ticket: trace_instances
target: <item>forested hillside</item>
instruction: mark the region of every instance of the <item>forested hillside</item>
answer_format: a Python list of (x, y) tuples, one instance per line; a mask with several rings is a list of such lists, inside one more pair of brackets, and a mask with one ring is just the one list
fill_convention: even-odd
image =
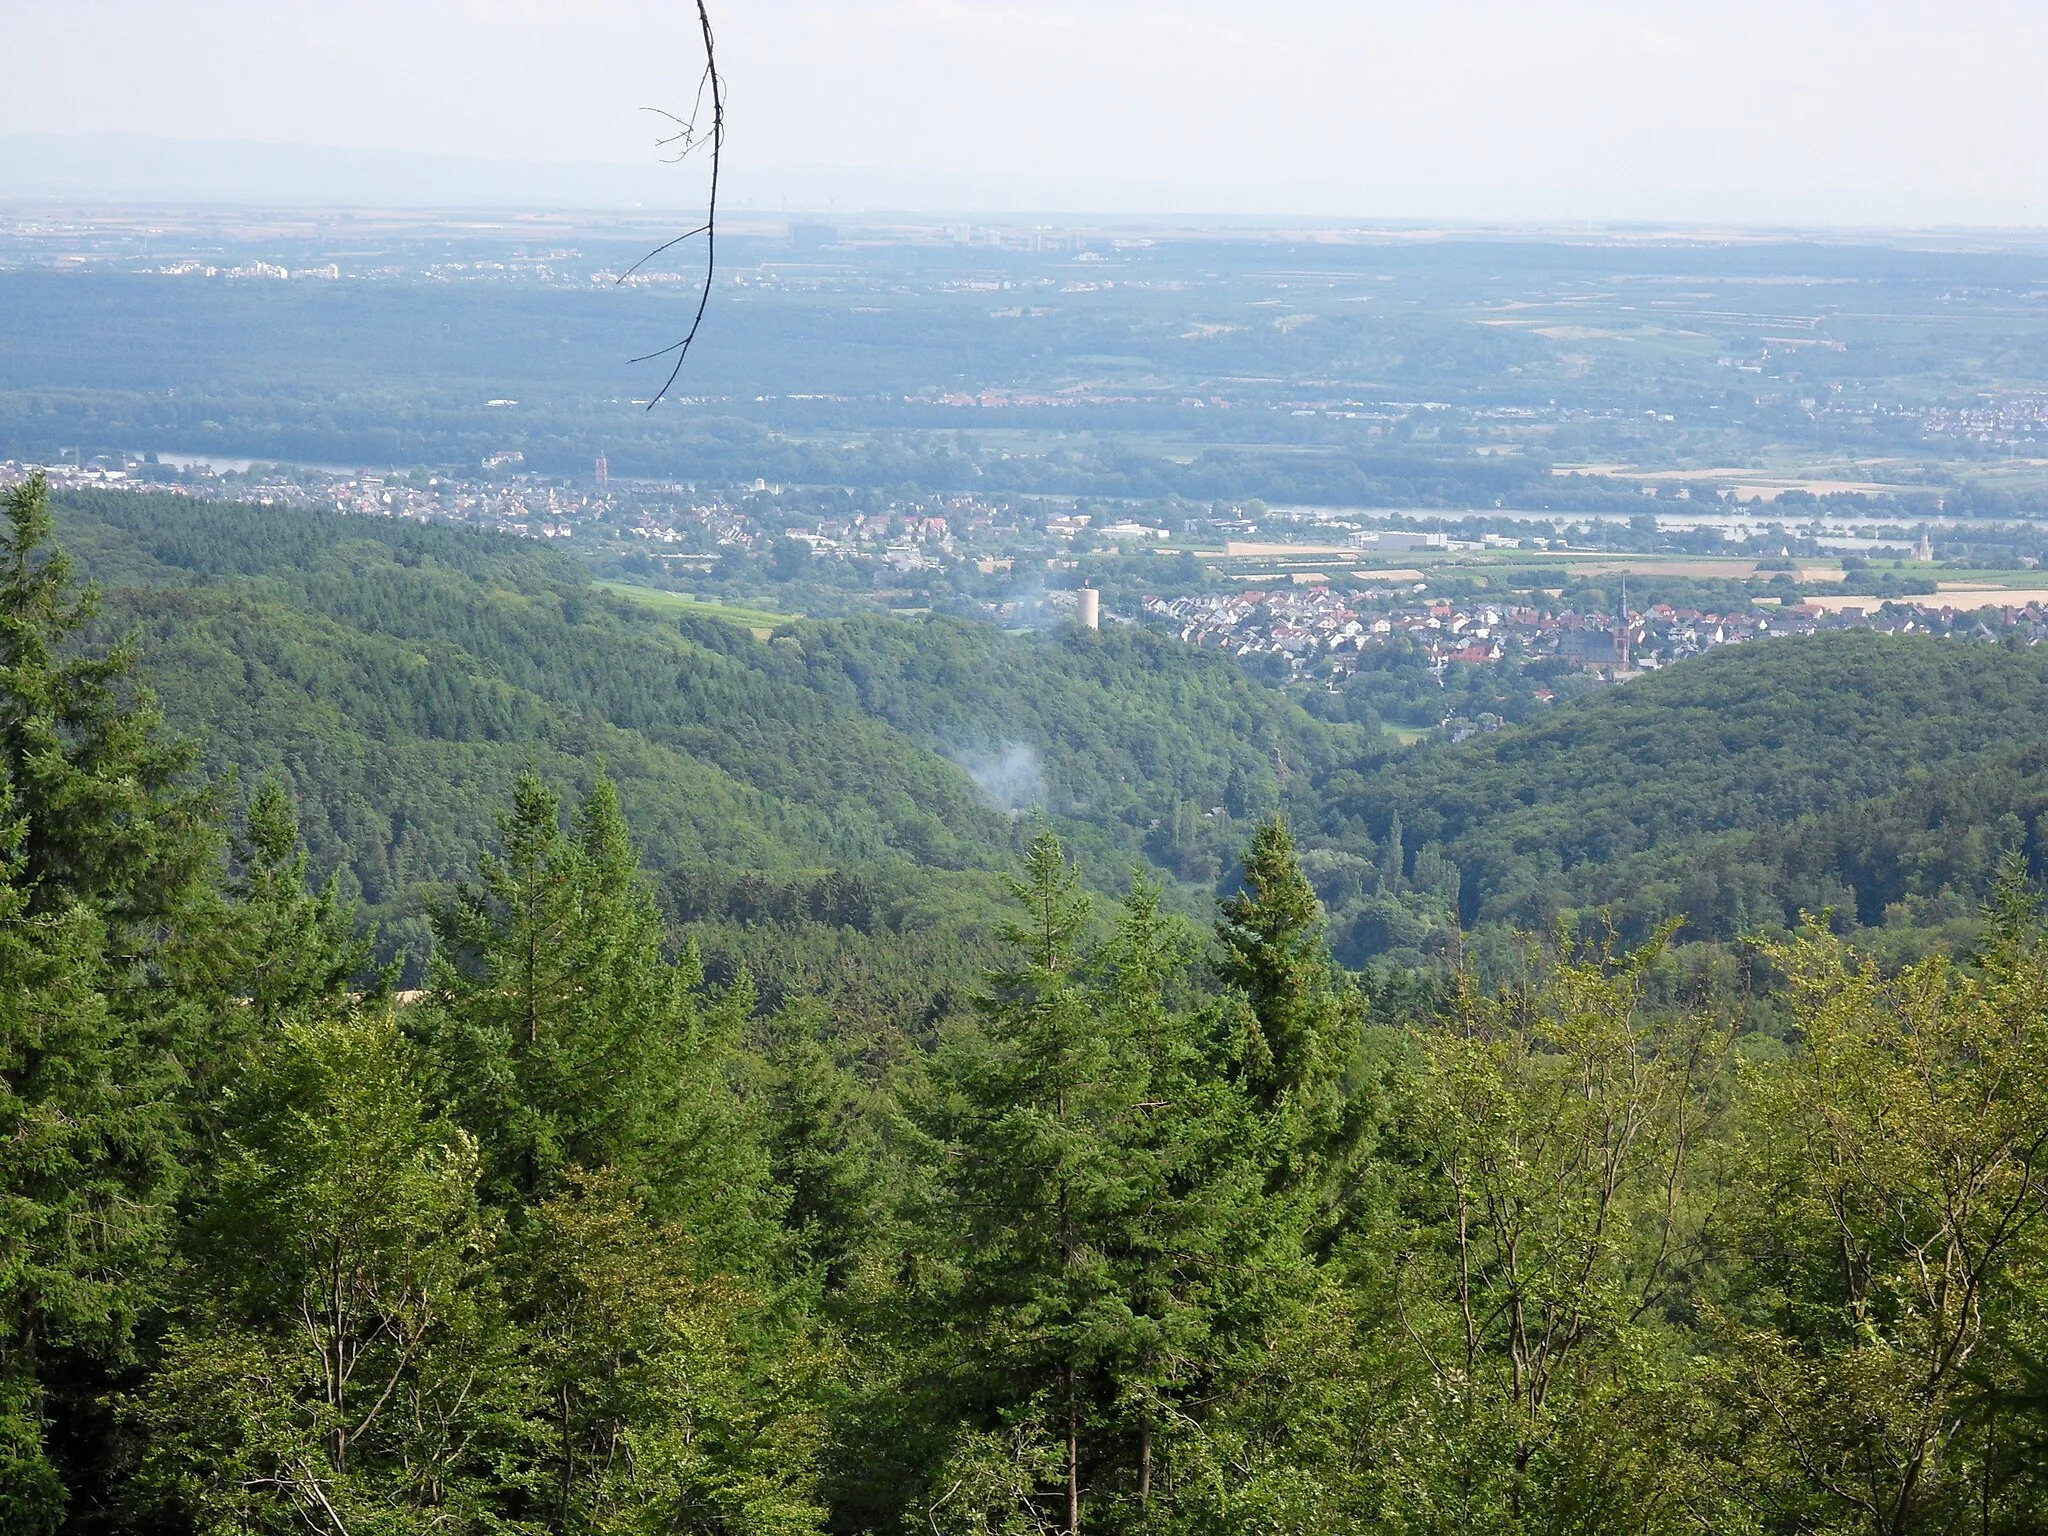
[[(2048, 713), (2048, 661), (2039, 650), (1847, 632), (1729, 648), (1560, 707), (1537, 722), (1454, 745), (1433, 746), (1327, 780), (1320, 828), (1338, 861), (1363, 856), (1389, 869), (1388, 834), (1401, 839), (1411, 886), (1421, 869), (1471, 926), (1546, 929), (1560, 918), (1606, 910), (1637, 940), (1668, 919), (1686, 917), (1688, 935), (1723, 940), (1796, 925), (1801, 911), (1835, 910), (1840, 923), (1934, 928), (1965, 913), (1987, 894), (2002, 855), (2022, 849), (2039, 865), (2040, 723)], [(1357, 900), (1360, 954), (1383, 946), (1391, 927), (1377, 907)]]
[[(320, 522), (286, 526), (294, 570), (251, 524), (237, 576), (205, 578), (172, 528), (77, 519), (104, 569), (126, 560), (156, 680), (236, 732), (184, 743), (138, 684), (142, 653), (106, 644), (33, 483), (9, 495), (0, 589), (0, 1526), (23, 1536), (804, 1536), (808, 1533), (1654, 1536), (2023, 1536), (2048, 1523), (2048, 945), (2025, 859), (2004, 858), (1969, 949), (1883, 969), (1818, 925), (1762, 941), (1741, 971), (1700, 948), (1532, 941), (1510, 971), (1350, 974), (1334, 963), (1311, 875), (1384, 866), (1393, 899), (1457, 888), (1387, 827), (1381, 858), (1298, 845), (1282, 817), (1244, 823), (1229, 894), (1190, 924), (1143, 878), (1093, 894), (1055, 830), (976, 806), (959, 771), (856, 703), (924, 732), (1004, 723), (1008, 686), (1062, 705), (1177, 673), (1139, 637), (1069, 652), (1046, 640), (948, 714), (925, 699), (995, 643), (938, 628), (696, 640), (621, 612), (527, 551)], [(424, 987), (400, 999), (338, 888), (314, 883), (294, 799), (263, 753), (318, 791), (338, 737), (369, 727), (335, 802), (362, 796), (372, 840), (426, 804), (457, 883), (427, 888)], [(1855, 832), (2027, 803), (2041, 769), (2025, 752), (1967, 785), (1902, 765), (1847, 805), (1788, 787), (1770, 805), (1818, 855)], [(1578, 713), (1587, 745), (1545, 734), (1397, 761), (1354, 793), (1409, 791), (1433, 765), (1452, 789), (1597, 760), (1659, 694), (1643, 684)], [(1953, 755), (2026, 707), (2030, 657), (1902, 651), (1946, 690), (1919, 756)], [(1313, 731), (1197, 658), (1177, 723), (1229, 718), (1341, 788)], [(1118, 789), (1151, 750), (1100, 724), (1044, 739), (1047, 761), (1096, 752), (1069, 792), (1114, 797), (1089, 837), (1133, 839), (1148, 791)], [(1747, 813), (1697, 749), (1650, 759), (1697, 810), (1647, 827), (1714, 837)], [(749, 770), (748, 747), (828, 752), (842, 740), (882, 787)], [(1848, 767), (1825, 731), (1770, 712), (1759, 746)], [(737, 961), (708, 975), (705, 954), (737, 932), (767, 936), (773, 996)], [(1659, 683), (1675, 699), (1730, 700), (1741, 656)], [(1836, 683), (1890, 675), (1856, 642), (1804, 652)], [(958, 947), (958, 898), (1003, 874), (996, 921)], [(644, 834), (594, 753), (618, 745), (657, 824)], [(1210, 746), (1189, 770), (1253, 778), (1255, 759)], [(627, 716), (598, 733), (575, 708), (577, 689)], [(1122, 717), (1168, 737), (1169, 714), (1139, 698)], [(644, 839), (692, 854), (656, 880)], [(1428, 823), (1459, 850), (1486, 821)], [(579, 781), (567, 797), (503, 748)], [(921, 826), (952, 871), (912, 863)], [(846, 848), (894, 862), (806, 868)], [(935, 1009), (932, 974), (967, 978)]]
[[(676, 915), (712, 925), (715, 974), (747, 951), (775, 975), (892, 968), (883, 954), (937, 923), (970, 949), (989, 933), (995, 872), (1018, 851), (1017, 812), (1043, 807), (1105, 890), (1140, 862), (1168, 880), (1170, 902), (1195, 911), (1258, 818), (1281, 808), (1309, 835), (1305, 864), (1331, 912), (1336, 949), (1348, 961), (1442, 957), (1455, 921), (1482, 934), (1609, 912), (1633, 938), (1682, 916), (1687, 937), (1726, 941), (1824, 909), (1913, 950), (1968, 919), (2005, 851), (2034, 847), (2041, 773), (2028, 749), (2048, 698), (2039, 652), (1847, 633), (1727, 649), (1486, 737), (1395, 752), (1382, 737), (1316, 719), (1232, 662), (1136, 629), (1010, 634), (947, 618), (787, 621), (768, 641), (711, 618), (663, 616), (614, 599), (552, 549), (453, 529), (145, 496), (102, 496), (58, 509), (65, 536), (110, 594), (99, 635), (140, 628), (145, 670), (211, 767), (277, 773), (298, 800), (315, 869), (338, 870), (384, 938), (424, 963), (423, 897), (468, 869), (518, 771), (579, 792), (604, 760)], [(802, 894), (833, 873), (862, 894), (852, 923)]]
[(1114, 881), (1151, 856), (1212, 880), (1246, 825), (1277, 805), (1281, 768), (1334, 764), (1344, 737), (1221, 659), (1132, 632), (1005, 635), (950, 619), (793, 623), (767, 643), (715, 620), (664, 618), (602, 592), (573, 560), (525, 541), (448, 529), (171, 498), (102, 495), (60, 507), (60, 525), (85, 570), (110, 590), (100, 636), (139, 626), (145, 667), (175, 726), (198, 739), (210, 768), (276, 773), (299, 802), (315, 867), (335, 870), (388, 937), (420, 946), (419, 897), (469, 869), (517, 772), (528, 767), (552, 784), (585, 789), (603, 759), (656, 871), (866, 872), (910, 901), (916, 889), (955, 893), (927, 907), (958, 919), (986, 913), (991, 878), (1019, 849), (1014, 811), (1042, 804), (1071, 834), (1097, 881)]
[[(1102, 890), (1142, 863), (1168, 882), (1170, 904), (1197, 911), (1258, 819), (1282, 808), (1308, 836), (1304, 855), (1347, 963), (1440, 961), (1457, 925), (1485, 934), (1607, 913), (1634, 939), (1683, 916), (1685, 937), (1727, 941), (1825, 909), (1914, 953), (1939, 934), (1962, 935), (2004, 852), (2035, 846), (2041, 784), (2033, 723), (2048, 716), (2048, 670), (2037, 651), (1850, 632), (1726, 649), (1488, 736), (1395, 752), (1383, 737), (1316, 718), (1230, 661), (1134, 628), (1013, 634), (945, 617), (787, 621), (766, 641), (714, 618), (665, 616), (613, 598), (552, 549), (453, 529), (145, 496), (102, 496), (59, 508), (62, 531), (110, 594), (99, 635), (139, 628), (146, 672), (213, 768), (276, 773), (298, 800), (315, 869), (338, 870), (384, 938), (424, 963), (424, 896), (468, 870), (519, 770), (578, 793), (604, 760), (676, 915), (712, 925), (715, 974), (746, 952), (775, 975), (892, 968), (884, 954), (937, 924), (970, 949), (989, 935), (995, 872), (1018, 852), (1018, 812), (1047, 811)], [(859, 910), (803, 895), (835, 872)]]

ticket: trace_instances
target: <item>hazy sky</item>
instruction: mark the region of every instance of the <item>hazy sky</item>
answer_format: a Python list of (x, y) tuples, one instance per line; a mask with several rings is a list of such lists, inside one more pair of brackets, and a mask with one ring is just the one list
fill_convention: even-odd
[[(849, 203), (873, 185), (969, 188), (1075, 208), (1143, 190), (1158, 199), (1367, 215), (1421, 210), (1660, 217), (1956, 218), (2048, 224), (2048, 5), (1992, 0), (1244, 0), (711, 0), (730, 88), (735, 183), (757, 197), (830, 183), (787, 168), (840, 166)], [(633, 161), (650, 158), (646, 105), (684, 102), (695, 75), (691, 0), (0, 0), (0, 134), (111, 132), (403, 148), (513, 159)]]

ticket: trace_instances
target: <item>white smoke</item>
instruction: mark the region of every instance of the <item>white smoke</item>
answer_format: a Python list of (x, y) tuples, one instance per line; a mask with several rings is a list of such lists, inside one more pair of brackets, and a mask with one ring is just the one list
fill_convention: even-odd
[(1040, 757), (1036, 749), (1027, 743), (1010, 743), (994, 752), (955, 755), (954, 760), (997, 807), (1014, 813), (1044, 803), (1045, 789)]

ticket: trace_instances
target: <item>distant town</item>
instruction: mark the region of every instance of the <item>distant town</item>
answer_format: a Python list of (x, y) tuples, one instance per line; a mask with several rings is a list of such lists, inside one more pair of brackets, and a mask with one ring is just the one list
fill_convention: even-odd
[[(58, 490), (157, 492), (471, 527), (559, 545), (628, 594), (642, 588), (817, 617), (867, 610), (961, 613), (1009, 627), (1141, 623), (1259, 666), (1273, 679), (1337, 697), (1358, 689), (1390, 723), (1460, 737), (1491, 729), (1589, 685), (1622, 682), (1720, 646), (1847, 627), (2037, 644), (2048, 635), (2048, 593), (1985, 589), (1949, 598), (1935, 589), (1860, 599), (1842, 593), (1845, 577), (1873, 557), (1890, 557), (1898, 570), (1932, 570), (1935, 530), (1817, 518), (1805, 525), (1718, 513), (1710, 525), (1667, 505), (1660, 519), (1541, 522), (1475, 515), (1461, 519), (1269, 508), (1259, 501), (1110, 507), (1064, 497), (892, 496), (830, 488), (613, 478), (603, 457), (579, 480), (528, 473), (520, 452), (498, 451), (464, 475), (432, 470), (365, 472), (157, 455), (101, 456), (45, 467)], [(1614, 553), (1701, 535), (1729, 553), (1708, 559)], [(29, 465), (0, 463), (0, 487), (21, 480)]]

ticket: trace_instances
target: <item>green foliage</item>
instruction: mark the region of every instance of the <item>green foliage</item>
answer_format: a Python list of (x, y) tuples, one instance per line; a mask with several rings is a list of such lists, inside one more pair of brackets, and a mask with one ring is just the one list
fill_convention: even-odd
[(175, 1081), (143, 1048), (106, 997), (105, 926), (90, 908), (75, 905), (51, 914), (32, 914), (24, 887), (20, 822), (0, 830), (0, 1142), (7, 1150), (0, 1162), (0, 1525), (29, 1533), (56, 1528), (66, 1502), (63, 1477), (46, 1450), (46, 1425), (78, 1404), (64, 1401), (100, 1368), (131, 1359), (139, 1314), (149, 1309), (177, 1173), (175, 1126), (165, 1107)]
[(578, 1172), (533, 1210), (516, 1256), (515, 1309), (526, 1325), (524, 1344), (531, 1389), (520, 1483), (529, 1517), (550, 1531), (608, 1533), (666, 1529), (788, 1536), (816, 1530), (821, 1512), (811, 1496), (811, 1470), (823, 1432), (816, 1351), (773, 1349), (780, 1328), (764, 1298), (736, 1277), (703, 1271), (701, 1247), (686, 1229), (657, 1224), (614, 1174)]
[(640, 882), (609, 780), (603, 780), (579, 811), (575, 837), (563, 834), (560, 801), (537, 778), (523, 775), (500, 827), (504, 856), (484, 855), (480, 882), (436, 914), (435, 999), (425, 1027), (462, 1118), (490, 1128), (486, 1178), (498, 1201), (536, 1199), (565, 1167), (644, 1162), (662, 1132), (663, 1106), (651, 1097), (676, 1078), (690, 1018), (687, 991), (696, 978), (664, 962), (653, 904)]
[(266, 779), (250, 802), (245, 838), (237, 849), (239, 870), (228, 886), (240, 921), (236, 939), (243, 958), (239, 970), (248, 987), (249, 1021), (259, 1035), (317, 1003), (338, 1001), (351, 984), (370, 971), (373, 937), (359, 930), (354, 907), (340, 899), (338, 875), (317, 891), (308, 889), (308, 856), (300, 841), (295, 806), (277, 779)]
[(1407, 1529), (1676, 1529), (1684, 1468), (1652, 1434), (1622, 1430), (1631, 1403), (1672, 1402), (1678, 1385), (1661, 1356), (1661, 1324), (1697, 1277), (1707, 1230), (1700, 1147), (1727, 1042), (1725, 1031), (1695, 1014), (1659, 1019), (1648, 1005), (1644, 980), (1657, 946), (1626, 955), (1564, 947), (1518, 985), (1487, 995), (1467, 977), (1451, 1019), (1420, 1033), (1421, 1067), (1404, 1092), (1402, 1135), (1410, 1161), (1397, 1224), (1380, 1237), (1379, 1274), (1391, 1290), (1400, 1329), (1427, 1381), (1395, 1430), (1389, 1491)]
[(1014, 891), (1025, 915), (1008, 932), (1016, 960), (995, 974), (982, 1028), (957, 1030), (944, 1041), (909, 1112), (938, 1163), (936, 1303), (950, 1321), (934, 1361), (948, 1383), (945, 1417), (958, 1425), (926, 1494), (925, 1517), (958, 1530), (1003, 1530), (1034, 1521), (1079, 1529), (1084, 1501), (1113, 1527), (1140, 1525), (1185, 1482), (1199, 1488), (1215, 1452), (1207, 1426), (1243, 1379), (1242, 1352), (1301, 1286), (1299, 1207), (1266, 1198), (1269, 1170), (1284, 1148), (1257, 1100), (1238, 1083), (1239, 1049), (1214, 1010), (1190, 1006), (1185, 990), (1192, 949), (1151, 888), (1135, 886), (1112, 935), (1091, 952), (1079, 948), (1089, 909), (1056, 836), (1041, 830)]
[(172, 1210), (185, 1175), (184, 1062), (206, 1050), (198, 1020), (207, 1003), (208, 860), (217, 846), (211, 795), (179, 782), (192, 753), (164, 731), (152, 699), (133, 685), (133, 647), (97, 653), (76, 644), (96, 598), (74, 592), (68, 560), (52, 546), (46, 489), (38, 477), (8, 493), (8, 538), (0, 559), (0, 1147), (0, 1511), (28, 1532), (54, 1527), (78, 1465), (60, 1470), (52, 1449), (89, 1468), (98, 1453), (98, 1394), (135, 1356), (137, 1333), (156, 1304)]
[(1269, 1110), (1285, 1100), (1302, 1115), (1310, 1132), (1328, 1134), (1337, 1116), (1329, 1095), (1344, 1064), (1356, 1011), (1347, 986), (1334, 974), (1323, 939), (1323, 909), (1302, 870), (1288, 825), (1276, 818), (1258, 827), (1243, 857), (1244, 890), (1221, 901), (1216, 933), (1223, 954), (1218, 970), (1224, 982), (1243, 993), (1257, 1024), (1247, 1048), (1249, 1085)]
[[(2023, 1533), (2048, 1520), (2048, 958), (2026, 877), (2043, 772), (2031, 749), (1970, 756), (2048, 702), (2029, 653), (1780, 641), (1577, 705), (1535, 728), (1362, 767), (1213, 658), (1184, 667), (1120, 636), (998, 639), (941, 625), (682, 634), (588, 592), (543, 556), (433, 530), (240, 525), (144, 508), (98, 547), (164, 584), (131, 599), (171, 650), (156, 666), (229, 722), (210, 744), (225, 766), (295, 741), (230, 838), (206, 783), (71, 590), (33, 485), (15, 501), (0, 724), (0, 1522), (9, 1532), (795, 1536), (808, 1531), (1611, 1533)], [(1142, 870), (1110, 905), (1042, 817), (1003, 900), (996, 881), (1018, 833), (937, 751), (954, 729), (1007, 731), (1034, 696), (1087, 716), (1034, 742), (1053, 792), (1097, 801), (1082, 837), (1094, 856), (1235, 857), (1242, 876), (1203, 933)], [(398, 869), (392, 830), (418, 792), (436, 874), (424, 993), (398, 993), (352, 900), (346, 842), (288, 786), (339, 786), (347, 731), (373, 720), (393, 748), (370, 843)], [(1739, 850), (1780, 905), (1854, 862), (1854, 906), (1897, 888), (1913, 922), (1947, 915), (1978, 942), (1882, 964), (1818, 921), (1747, 953), (1674, 945), (1681, 883)], [(1439, 945), (1445, 965), (1345, 974), (1329, 953), (1369, 921)], [(273, 664), (296, 681), (237, 717), (228, 695)], [(478, 751), (460, 795), (424, 777), (450, 743)], [(1291, 805), (1257, 826), (1195, 810), (1214, 790), (1239, 807)], [(1537, 907), (1567, 917), (1544, 944), (1501, 925)], [(1585, 910), (1605, 891), (1631, 904), (1592, 942)], [(457, 826), (464, 799), (500, 806), (495, 837)], [(634, 844), (635, 804), (655, 811), (653, 852)], [(1145, 757), (1188, 750), (1185, 782)], [(1234, 719), (1238, 740), (1186, 745)]]
[(663, 952), (663, 927), (620, 814), (616, 792), (603, 775), (577, 810), (573, 834), (563, 833), (559, 801), (536, 777), (522, 776), (501, 827), (502, 855), (484, 855), (480, 882), (436, 914), (433, 983), (417, 1027), (427, 1040), (447, 1099), (481, 1138), (485, 1189), (495, 1204), (516, 1208), (546, 1197), (569, 1168), (614, 1169), (664, 1217), (689, 1217), (705, 1241), (731, 1260), (757, 1245), (763, 1170), (726, 1085), (726, 1061), (753, 1000), (742, 988), (708, 1011), (692, 995), (703, 979), (693, 951), (672, 962)]
[(135, 686), (136, 646), (130, 641), (98, 654), (68, 648), (96, 614), (98, 593), (75, 593), (70, 559), (51, 543), (54, 531), (46, 484), (37, 475), (7, 493), (7, 541), (0, 555), (0, 758), (10, 779), (10, 807), (23, 823), (20, 852), (30, 908), (48, 912), (75, 900), (96, 904), (118, 923), (153, 924), (167, 920), (203, 873), (213, 849), (212, 799), (179, 783), (196, 758), (191, 744), (166, 734), (153, 697)]
[(215, 1192), (195, 1225), (196, 1275), (205, 1277), (164, 1342), (160, 1367), (131, 1414), (146, 1443), (138, 1481), (155, 1504), (206, 1531), (415, 1531), (486, 1528), (482, 1507), (493, 1463), (492, 1420), (514, 1386), (490, 1279), (491, 1230), (478, 1203), (475, 1142), (424, 1104), (412, 1055), (388, 1009), (337, 1012), (284, 1026), (240, 1087)]
[(794, 1262), (830, 1292), (843, 1292), (875, 1250), (876, 1231), (885, 1220), (882, 1146), (875, 1130), (872, 1097), (859, 1077), (840, 1062), (821, 1035), (824, 1010), (800, 1004), (784, 1011), (774, 1026), (781, 1039), (768, 1049), (767, 1144), (775, 1186), (788, 1195), (784, 1218)]
[(1810, 926), (1771, 956), (1790, 978), (1803, 1052), (1760, 1082), (1749, 1106), (1735, 1227), (1741, 1263), (1717, 1324), (1724, 1350), (1713, 1380), (1727, 1419), (1748, 1430), (1727, 1479), (1732, 1500), (1808, 1529), (1858, 1531), (2034, 1528), (2048, 1513), (2038, 1479), (2011, 1476), (2012, 1426), (2001, 1454), (1995, 1410), (2001, 1396), (2025, 1402), (2031, 1361), (2022, 1342), (2039, 1320), (2048, 1268), (2048, 958), (2019, 867), (2007, 868), (1983, 953), (1967, 968), (1940, 954), (1889, 977), (1851, 956), (1837, 938)]
[[(1537, 930), (1611, 906), (1624, 934), (1638, 943), (1669, 919), (1684, 917), (1696, 936), (1731, 940), (1761, 927), (1789, 932), (1802, 912), (1835, 908), (1839, 922), (1938, 928), (1988, 895), (1999, 857), (2024, 841), (2039, 806), (2039, 756), (2017, 747), (2048, 703), (2048, 670), (2039, 651), (1973, 647), (1921, 637), (1848, 632), (1728, 648), (1562, 707), (1536, 725), (1409, 753), (1380, 769), (1328, 779), (1321, 828), (1334, 849), (1375, 857), (1397, 816), (1419, 870), (1422, 851), (1437, 847), (1459, 872), (1459, 909), (1466, 926), (1512, 925)], [(1401, 946), (1358, 898), (1337, 915), (1341, 950), (1354, 958)]]

